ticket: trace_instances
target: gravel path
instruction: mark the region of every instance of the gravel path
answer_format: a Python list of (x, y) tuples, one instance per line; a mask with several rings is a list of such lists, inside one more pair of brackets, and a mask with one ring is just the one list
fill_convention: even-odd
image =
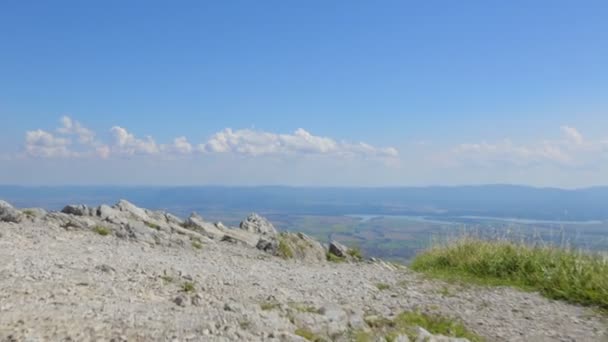
[[(191, 341), (298, 341), (302, 339), (292, 333), (301, 325), (324, 329), (328, 334), (357, 326), (366, 327), (361, 318), (372, 313), (389, 318), (405, 310), (420, 310), (439, 313), (461, 320), (467, 327), (491, 341), (607, 341), (607, 327), (602, 317), (590, 309), (549, 300), (534, 293), (526, 293), (506, 288), (461, 287), (428, 280), (407, 269), (396, 269), (380, 263), (311, 263), (283, 260), (254, 249), (222, 242), (206, 243), (199, 249), (175, 246), (159, 246), (96, 234), (90, 231), (72, 231), (33, 224), (0, 223), (0, 341), (98, 340), (133, 341), (168, 340)], [(193, 292), (183, 292), (185, 282), (194, 285)], [(377, 288), (380, 283), (389, 285), (384, 291)]]

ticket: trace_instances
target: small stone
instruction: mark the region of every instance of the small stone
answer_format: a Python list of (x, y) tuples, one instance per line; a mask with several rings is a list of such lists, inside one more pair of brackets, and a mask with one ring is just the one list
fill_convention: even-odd
[(181, 307), (186, 307), (187, 305), (188, 300), (187, 299), (184, 295), (179, 295), (181, 296), (176, 297), (173, 301), (175, 304)]

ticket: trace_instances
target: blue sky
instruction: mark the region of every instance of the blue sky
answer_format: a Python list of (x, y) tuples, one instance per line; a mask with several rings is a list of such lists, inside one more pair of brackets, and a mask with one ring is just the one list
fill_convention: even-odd
[(0, 184), (280, 184), (303, 185), (406, 185), (507, 183), (569, 187), (608, 184), (608, 4), (604, 1), (450, 1), (301, 1), (156, 2), (152, 1), (54, 2), (10, 1), (0, 4), (0, 164)]

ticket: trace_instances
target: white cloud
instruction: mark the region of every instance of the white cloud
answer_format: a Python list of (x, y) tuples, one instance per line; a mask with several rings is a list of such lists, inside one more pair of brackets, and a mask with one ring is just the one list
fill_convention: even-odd
[(193, 152), (193, 146), (188, 141), (186, 137), (182, 136), (174, 139), (172, 145), (161, 145), (161, 149), (163, 152), (170, 153), (184, 154), (189, 154)]
[(584, 140), (582, 135), (576, 128), (569, 126), (563, 125), (565, 126), (561, 126), (562, 133), (564, 134), (569, 141), (577, 145), (582, 145)]
[(153, 138), (147, 135), (144, 139), (137, 138), (125, 129), (119, 126), (115, 126), (111, 128), (115, 143), (114, 148), (118, 153), (131, 154), (157, 154), (160, 150)]
[[(253, 157), (260, 156), (317, 155), (344, 158), (356, 157), (365, 158), (381, 158), (395, 161), (399, 154), (396, 148), (390, 147), (380, 148), (363, 142), (355, 143), (340, 141), (327, 137), (313, 135), (300, 127), (291, 134), (280, 134), (249, 129), (233, 130), (228, 128), (214, 134), (206, 141), (195, 147), (185, 136), (176, 137), (170, 144), (158, 144), (150, 135), (142, 138), (136, 136), (125, 128), (120, 126), (113, 126), (110, 130), (113, 140), (109, 143), (104, 143), (96, 139), (96, 133), (67, 116), (63, 116), (61, 120), (61, 127), (57, 129), (57, 136), (42, 130), (28, 132), (26, 139), (26, 148), (28, 156), (61, 157), (98, 157), (104, 159), (110, 158), (112, 154), (135, 155), (187, 155), (197, 152), (209, 154), (235, 154)], [(75, 141), (72, 145), (72, 136)]]
[(26, 132), (25, 145), (26, 154), (33, 157), (42, 157), (46, 158), (61, 157), (68, 157), (76, 155), (67, 148), (71, 143), (69, 139), (57, 137), (48, 132), (38, 129), (38, 130)]
[(78, 122), (73, 120), (67, 116), (63, 116), (61, 119), (62, 127), (58, 128), (57, 131), (62, 134), (69, 135), (77, 135), (81, 144), (89, 145), (93, 145), (95, 142), (95, 133), (87, 128), (83, 126)]
[(215, 134), (206, 142), (198, 147), (200, 151), (208, 153), (233, 153), (251, 156), (270, 155), (286, 155), (305, 154), (355, 156), (398, 157), (398, 152), (394, 147), (378, 148), (365, 143), (356, 143), (338, 142), (331, 138), (312, 135), (304, 129), (298, 129), (292, 134), (281, 134), (245, 129), (233, 131), (229, 128)]
[(594, 141), (585, 139), (583, 135), (575, 128), (570, 126), (561, 126), (563, 138), (559, 140), (545, 140), (540, 142), (525, 144), (515, 144), (509, 139), (500, 142), (490, 143), (485, 142), (477, 143), (461, 144), (452, 149), (447, 158), (458, 161), (477, 162), (484, 164), (493, 163), (504, 163), (516, 165), (526, 165), (542, 163), (552, 163), (567, 166), (581, 165), (588, 164), (596, 160), (608, 151), (608, 142), (603, 140)]

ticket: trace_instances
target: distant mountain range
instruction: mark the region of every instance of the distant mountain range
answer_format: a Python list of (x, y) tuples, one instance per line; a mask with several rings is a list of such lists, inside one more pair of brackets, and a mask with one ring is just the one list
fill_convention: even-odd
[(391, 215), (420, 215), (437, 217), (482, 216), (568, 221), (581, 220), (608, 220), (608, 187), (596, 187), (572, 190), (508, 185), (482, 185), (478, 186), (456, 186), (365, 188), (262, 186), (258, 187), (191, 186), (187, 187), (62, 186), (50, 187), (0, 186), (0, 197), (20, 207), (43, 207), (49, 209), (60, 209), (66, 202), (93, 205), (104, 203), (113, 203), (122, 198), (128, 198), (139, 205), (156, 209), (165, 209), (178, 214), (185, 214), (191, 211), (244, 212), (251, 211), (311, 215), (335, 215), (358, 214)]

